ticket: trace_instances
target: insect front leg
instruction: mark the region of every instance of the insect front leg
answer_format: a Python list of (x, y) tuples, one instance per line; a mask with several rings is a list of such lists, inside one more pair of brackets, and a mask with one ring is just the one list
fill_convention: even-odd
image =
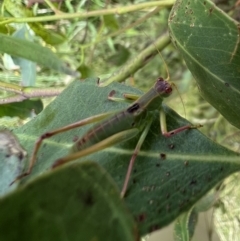
[(181, 132), (185, 130), (194, 129), (196, 129), (202, 127), (202, 125), (198, 124), (200, 125), (186, 125), (170, 131), (167, 131), (166, 119), (166, 115), (163, 109), (161, 109), (160, 112), (160, 128), (162, 133), (165, 137), (169, 137)]
[(109, 94), (108, 96), (108, 100), (119, 102), (128, 102), (128, 103), (130, 102), (131, 103), (139, 98), (141, 96), (134, 94), (123, 94), (123, 98), (114, 97), (114, 96), (116, 93), (115, 89), (114, 91), (113, 89)]

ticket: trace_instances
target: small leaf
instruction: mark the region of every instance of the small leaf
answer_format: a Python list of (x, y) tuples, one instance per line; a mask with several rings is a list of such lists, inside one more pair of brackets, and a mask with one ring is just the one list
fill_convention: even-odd
[(240, 228), (239, 221), (240, 223), (239, 211), (240, 189), (239, 183), (240, 179), (239, 173), (237, 173), (228, 178), (224, 183), (224, 187), (221, 191), (219, 201), (220, 205), (219, 207), (214, 209), (214, 225), (216, 229), (215, 229), (220, 238), (221, 241), (239, 240)]
[(214, 204), (218, 198), (219, 194), (219, 192), (218, 192), (214, 189), (213, 189), (209, 192), (202, 198), (196, 203), (194, 207), (195, 211), (200, 212), (205, 212), (209, 210), (209, 209), (213, 207)]
[(29, 24), (31, 28), (35, 33), (37, 35), (41, 37), (46, 43), (54, 46), (57, 45), (64, 43), (67, 40), (66, 37), (59, 33), (54, 32), (50, 30), (45, 29), (43, 26), (38, 23), (29, 23)]
[(36, 63), (33, 62), (25, 59), (16, 57), (12, 57), (13, 60), (16, 65), (20, 66), (21, 72), (21, 80), (22, 86), (35, 86), (36, 76)]
[(80, 74), (81, 72), (81, 78), (84, 78), (82, 79), (89, 77), (95, 77), (96, 75), (93, 68), (91, 68), (86, 65), (81, 65), (80, 68), (79, 66), (77, 70)]
[(130, 56), (130, 54), (129, 50), (122, 45), (118, 44), (114, 46), (116, 50), (117, 53), (111, 56), (107, 59), (107, 63), (108, 61), (109, 63), (114, 65), (119, 66), (123, 65), (128, 60)]
[(132, 219), (123, 204), (116, 187), (106, 172), (95, 163), (91, 162), (84, 162), (60, 168), (53, 172), (49, 172), (32, 182), (11, 194), (0, 201), (0, 240), (9, 241), (15, 241), (19, 239), (29, 241), (65, 240), (78, 241), (76, 240), (87, 241), (93, 240), (106, 241), (132, 241), (137, 240), (137, 235), (136, 228)]
[(9, 117), (13, 117), (17, 116), (22, 119), (25, 119), (33, 116), (33, 114), (37, 114), (41, 112), (43, 109), (43, 104), (41, 100), (24, 100), (20, 102), (18, 102), (7, 104), (2, 104), (0, 110), (0, 117), (9, 116)]
[[(36, 63), (33, 62), (23, 58), (16, 57), (12, 57), (13, 60), (16, 65), (20, 66), (22, 83), (23, 86), (35, 86), (36, 76)], [(24, 26), (16, 31), (13, 35), (13, 37), (17, 37), (16, 38), (28, 40), (32, 42), (33, 40), (33, 39), (29, 32), (29, 29), (28, 29), (25, 24)]]
[(24, 164), (23, 160), (26, 156), (26, 152), (20, 145), (17, 139), (10, 131), (6, 130), (0, 130), (0, 174), (1, 178), (0, 187), (0, 196), (6, 195), (6, 193), (10, 192), (16, 188), (17, 184), (17, 183), (14, 184), (10, 186), (10, 183), (19, 175), (23, 172)]
[(119, 29), (119, 25), (115, 17), (115, 15), (104, 15), (103, 17), (104, 23), (106, 27), (113, 31), (115, 31)]
[(192, 209), (188, 212), (183, 214), (175, 221), (174, 230), (174, 241), (191, 241), (191, 240), (193, 236), (196, 225), (197, 224), (198, 216), (197, 212), (193, 209)]
[(171, 36), (173, 42), (181, 53), (187, 65), (197, 82), (201, 93), (206, 100), (212, 105), (233, 125), (240, 129), (240, 107), (239, 103), (240, 93), (240, 70), (239, 66), (240, 60), (240, 47), (239, 24), (225, 14), (219, 9), (212, 2), (208, 0), (201, 1), (177, 0), (171, 12), (169, 19), (169, 28)]

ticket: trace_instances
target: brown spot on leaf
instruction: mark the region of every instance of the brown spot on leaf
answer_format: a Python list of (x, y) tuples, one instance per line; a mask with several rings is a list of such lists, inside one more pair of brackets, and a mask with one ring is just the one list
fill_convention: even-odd
[(93, 205), (94, 203), (94, 199), (92, 194), (89, 190), (88, 192), (84, 193), (81, 194), (80, 197), (84, 205), (89, 207)]
[(170, 144), (167, 146), (171, 149), (175, 149), (173, 148), (175, 147), (174, 144)]
[(136, 218), (137, 223), (138, 222), (142, 222), (145, 221), (146, 217), (146, 214), (144, 213), (139, 214)]
[(166, 154), (164, 153), (160, 153), (160, 158), (163, 160), (167, 159), (166, 158)]

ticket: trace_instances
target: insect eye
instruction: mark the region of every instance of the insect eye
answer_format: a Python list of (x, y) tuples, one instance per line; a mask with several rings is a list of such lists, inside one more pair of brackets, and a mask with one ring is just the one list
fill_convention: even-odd
[(172, 92), (172, 88), (170, 87), (166, 87), (165, 89), (165, 93), (171, 93)]

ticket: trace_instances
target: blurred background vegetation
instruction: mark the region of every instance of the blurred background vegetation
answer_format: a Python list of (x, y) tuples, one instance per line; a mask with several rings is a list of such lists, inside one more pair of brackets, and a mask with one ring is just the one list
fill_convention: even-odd
[[(57, 54), (59, 58), (81, 74), (81, 80), (91, 76), (100, 77), (102, 82), (123, 68), (127, 68), (131, 63), (137, 60), (139, 55), (159, 37), (166, 38), (168, 17), (172, 5), (165, 7), (160, 7), (148, 4), (152, 1), (135, 0), (127, 1), (112, 0), (107, 1), (97, 0), (65, 0), (45, 1), (37, 0), (14, 0), (15, 8), (9, 5), (10, 1), (4, 0), (1, 4), (1, 22), (10, 17), (18, 18), (56, 16), (57, 20), (41, 21), (29, 24), (29, 32), (33, 41), (49, 48)], [(161, 47), (154, 45), (155, 51), (146, 58), (141, 67), (123, 81), (128, 85), (132, 85), (144, 91), (151, 87), (159, 76), (166, 78), (170, 75), (170, 81), (176, 84), (176, 90), (174, 96), (166, 103), (179, 114), (186, 117), (190, 122), (203, 124), (201, 131), (215, 141), (236, 151), (240, 150), (239, 141), (240, 137), (239, 131), (225, 121), (223, 117), (199, 95), (197, 86), (179, 54), (171, 43), (169, 38), (168, 43)], [(74, 78), (37, 65), (35, 87), (42, 88), (64, 88)], [(0, 82), (21, 85), (25, 85), (21, 73), (24, 67), (20, 69), (9, 65), (9, 60), (1, 53), (0, 68)], [(17, 114), (1, 114), (0, 125), (10, 128), (23, 124), (42, 109), (32, 111), (32, 107), (28, 111), (28, 117)], [(215, 3), (236, 20), (240, 20), (240, 1), (234, 1), (215, 0)], [(72, 13), (81, 13), (118, 8), (119, 12), (123, 7), (136, 9), (123, 14), (98, 15), (86, 18), (72, 17)], [(10, 35), (24, 27), (27, 24), (13, 22), (9, 24), (0, 24), (0, 33)], [(28, 107), (19, 107), (13, 104), (1, 105), (0, 109), (8, 113), (18, 108), (21, 112)], [(58, 41), (46, 41), (44, 33), (56, 33)], [(10, 94), (2, 86), (0, 93), (2, 99)], [(51, 97), (42, 99), (45, 106), (53, 99)], [(150, 6), (139, 9), (135, 7), (145, 3)]]

